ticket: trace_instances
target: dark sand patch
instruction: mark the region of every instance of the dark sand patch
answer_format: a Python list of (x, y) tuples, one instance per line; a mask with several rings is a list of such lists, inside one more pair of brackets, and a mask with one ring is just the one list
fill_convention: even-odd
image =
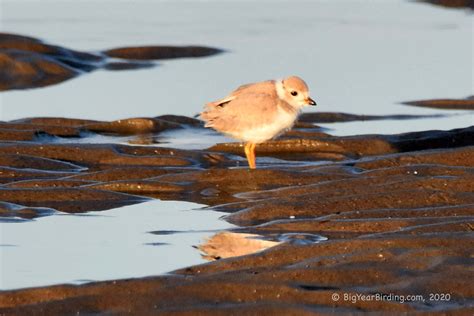
[(474, 1), (472, 0), (418, 0), (416, 1), (421, 2), (428, 3), (434, 5), (441, 6), (449, 8), (467, 8), (474, 9)]
[(142, 134), (157, 133), (163, 131), (167, 129), (178, 128), (181, 126), (175, 123), (163, 120), (156, 118), (130, 118), (132, 119), (116, 120), (118, 121), (94, 123), (81, 126), (87, 130), (95, 132), (116, 135), (133, 135)]
[(55, 214), (57, 212), (55, 209), (43, 207), (27, 207), (20, 205), (12, 203), (4, 202), (0, 202), (0, 221), (10, 218), (32, 219), (43, 216), (47, 216)]
[(425, 118), (432, 118), (441, 117), (444, 115), (382, 115), (364, 115), (352, 114), (336, 112), (314, 112), (312, 113), (304, 113), (298, 118), (299, 123), (329, 123), (344, 122), (361, 121), (384, 120), (407, 120)]
[(97, 183), (95, 181), (91, 181), (77, 180), (71, 179), (67, 178), (53, 179), (29, 180), (17, 181), (4, 184), (3, 185), (4, 188), (35, 188), (39, 189), (46, 188), (68, 188), (86, 186)]
[(223, 52), (222, 50), (214, 48), (198, 46), (144, 46), (142, 47), (126, 47), (107, 50), (103, 52), (106, 56), (117, 58), (133, 60), (156, 60), (182, 58), (203, 57), (214, 55)]
[[(394, 135), (370, 135), (348, 136), (339, 137), (308, 133), (303, 134), (307, 138), (299, 138), (285, 139), (265, 142), (256, 146), (256, 153), (275, 157), (291, 154), (294, 160), (307, 160), (310, 154), (312, 158), (321, 157), (319, 160), (337, 160), (345, 157), (350, 158), (361, 158), (365, 156), (382, 155), (386, 154), (419, 150), (438, 148), (447, 148), (472, 145), (474, 137), (474, 126), (461, 129), (457, 129), (449, 131), (435, 131), (413, 132)], [(242, 145), (239, 143), (225, 143), (212, 146), (209, 150), (243, 155)], [(331, 159), (331, 154), (334, 159)]]
[(145, 201), (145, 198), (125, 194), (93, 189), (78, 187), (58, 187), (54, 188), (48, 187), (39, 189), (23, 188), (12, 188), (2, 187), (0, 190), (0, 199), (1, 201), (33, 207), (46, 207), (69, 213), (79, 213), (84, 212), (106, 210), (122, 206), (140, 203)]
[(57, 172), (51, 171), (33, 170), (21, 168), (16, 168), (6, 167), (0, 166), (0, 183), (8, 183), (13, 181), (17, 181), (33, 179), (47, 179), (65, 177), (75, 173), (69, 172)]
[[(25, 118), (12, 121), (8, 122), (10, 124), (19, 124), (17, 123), (29, 124), (35, 126), (47, 127), (68, 128), (66, 127), (74, 128), (78, 128), (84, 125), (99, 123), (100, 121), (93, 120), (77, 119), (68, 118), (52, 117), (34, 117), (32, 118)], [(53, 131), (52, 134), (56, 134)], [(59, 136), (61, 135), (56, 135)]]
[(407, 101), (402, 103), (402, 104), (414, 106), (419, 107), (423, 107), (439, 109), (452, 110), (474, 110), (474, 99), (472, 96), (465, 99), (435, 99), (427, 100)]
[[(142, 202), (149, 197), (204, 203), (229, 214), (226, 219), (239, 226), (234, 233), (259, 234), (272, 240), (287, 234), (312, 234), (330, 239), (319, 243), (285, 243), (258, 253), (221, 260), (180, 270), (166, 276), (75, 285), (62, 285), (0, 292), (0, 313), (16, 315), (85, 313), (184, 314), (223, 314), (232, 313), (263, 314), (284, 313), (298, 315), (331, 312), (435, 312), (471, 314), (474, 307), (471, 265), (474, 223), (474, 126), (448, 131), (429, 131), (391, 135), (369, 135), (338, 137), (322, 133), (307, 116), (308, 122), (282, 138), (257, 147), (258, 156), (282, 158), (282, 165), (262, 164), (265, 168), (250, 170), (234, 155), (244, 155), (240, 144), (219, 144), (207, 150), (182, 150), (171, 148), (100, 144), (53, 143), (16, 139), (15, 133), (5, 135), (15, 142), (0, 141), (0, 162), (3, 184), (0, 188), (1, 216), (7, 219), (14, 217), (32, 218), (51, 214), (44, 210), (58, 210), (72, 213), (106, 209)], [(55, 118), (35, 118), (2, 124), (6, 131), (45, 133), (58, 137), (60, 133), (83, 137), (83, 131), (109, 135), (140, 135), (175, 129), (184, 125), (199, 128), (202, 124), (195, 119), (175, 116), (105, 122)], [(424, 299), (401, 303), (396, 300), (351, 300), (355, 294), (374, 295), (422, 295)], [(365, 119), (364, 117), (337, 114), (324, 116), (333, 120)], [(449, 300), (432, 300), (429, 293), (445, 293), (451, 295)], [(300, 160), (308, 164), (296, 165), (283, 159)], [(211, 258), (222, 257), (216, 248)], [(340, 296), (338, 300), (333, 299), (334, 292)]]
[(8, 166), (12, 168), (23, 168), (43, 170), (56, 171), (62, 172), (63, 171), (78, 171), (82, 169), (81, 167), (67, 162), (39, 157), (33, 156), (23, 155), (16, 153), (14, 154), (4, 154), (0, 155), (0, 165), (4, 166)]

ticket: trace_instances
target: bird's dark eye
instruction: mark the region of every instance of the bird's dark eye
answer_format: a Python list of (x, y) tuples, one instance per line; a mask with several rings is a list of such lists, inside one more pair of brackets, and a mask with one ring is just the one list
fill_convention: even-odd
[(291, 94), (293, 96), (297, 96), (298, 94), (298, 92), (294, 91), (292, 91)]

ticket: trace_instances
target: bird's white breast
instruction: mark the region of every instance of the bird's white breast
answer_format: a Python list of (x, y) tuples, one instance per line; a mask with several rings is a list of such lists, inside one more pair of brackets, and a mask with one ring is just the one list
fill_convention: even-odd
[(267, 124), (262, 125), (241, 131), (239, 136), (237, 137), (246, 142), (261, 143), (271, 139), (278, 136), (284, 132), (292, 127), (299, 113), (290, 113), (284, 110), (277, 106), (277, 113), (274, 120)]

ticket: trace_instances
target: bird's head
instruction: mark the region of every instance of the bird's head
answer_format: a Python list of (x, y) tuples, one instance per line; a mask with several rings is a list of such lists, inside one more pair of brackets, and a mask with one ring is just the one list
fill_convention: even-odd
[(307, 84), (300, 78), (296, 76), (290, 76), (280, 81), (277, 85), (277, 90), (279, 97), (296, 109), (300, 109), (306, 106), (313, 105), (315, 107), (316, 103), (309, 95), (309, 90)]

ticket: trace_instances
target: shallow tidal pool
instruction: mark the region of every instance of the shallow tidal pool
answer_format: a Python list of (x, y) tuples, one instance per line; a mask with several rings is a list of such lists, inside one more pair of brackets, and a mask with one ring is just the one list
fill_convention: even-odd
[[(59, 212), (54, 215), (35, 219), (12, 222), (0, 222), (0, 260), (1, 266), (0, 289), (4, 290), (64, 283), (72, 283), (77, 284), (85, 282), (157, 275), (188, 266), (207, 262), (194, 247), (200, 244), (217, 230), (229, 229), (232, 225), (220, 219), (223, 213), (201, 209), (203, 205), (186, 202), (155, 200), (111, 210), (73, 215)], [(157, 231), (175, 231), (181, 233), (171, 234), (156, 234)]]

